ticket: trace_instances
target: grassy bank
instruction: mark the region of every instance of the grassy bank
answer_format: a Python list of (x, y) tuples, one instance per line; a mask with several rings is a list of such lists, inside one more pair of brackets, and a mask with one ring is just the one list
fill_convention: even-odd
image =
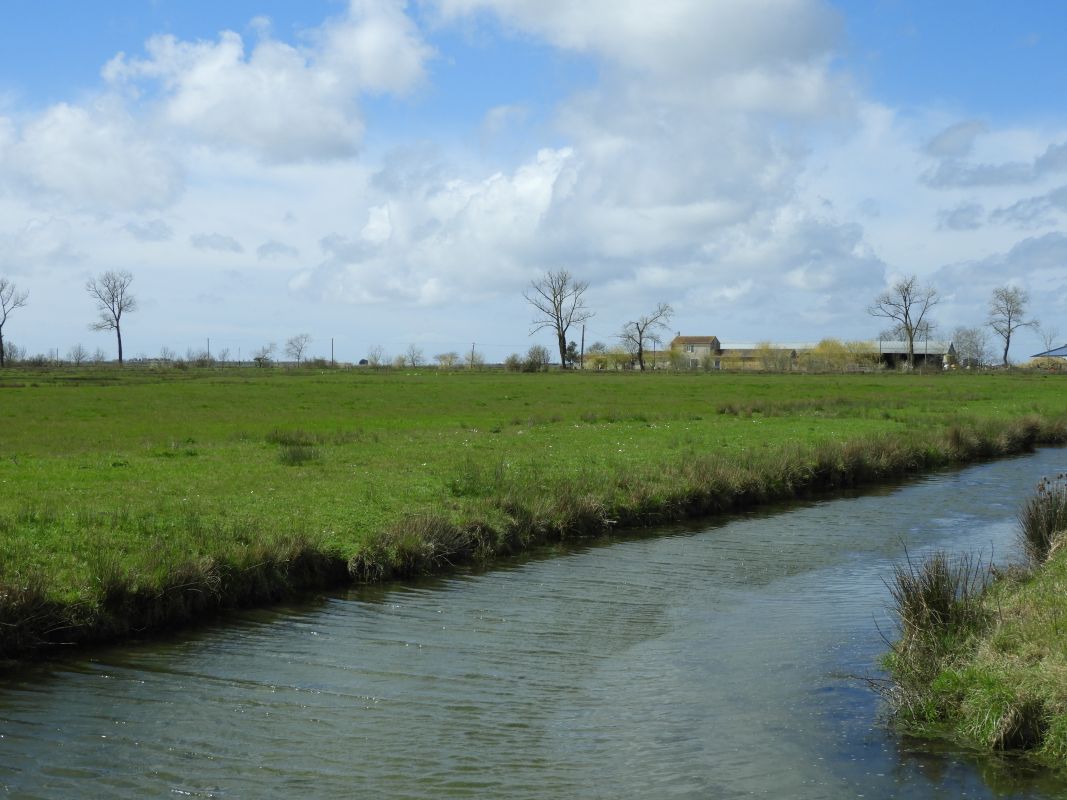
[(887, 660), (894, 681), (888, 693), (903, 727), (922, 735), (944, 737), (987, 751), (1013, 751), (1060, 770), (1067, 769), (1067, 546), (1067, 484), (1062, 477), (1042, 483), (1020, 512), (1020, 535), (1029, 563), (1002, 573), (969, 559), (954, 563), (942, 554), (898, 568), (892, 587), (902, 632)]
[(1024, 450), (1035, 443), (1063, 441), (1062, 384), (1055, 378), (1001, 374), (912, 376), (549, 374), (287, 371), (6, 372), (0, 375), (0, 656), (13, 657), (58, 644), (120, 637), (195, 620), (220, 608), (271, 601), (305, 588), (446, 569), (452, 564), (521, 550), (533, 544), (707, 514)]

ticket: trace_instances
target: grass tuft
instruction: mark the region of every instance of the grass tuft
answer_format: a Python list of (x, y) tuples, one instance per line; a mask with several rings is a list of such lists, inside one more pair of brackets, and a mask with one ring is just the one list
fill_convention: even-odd
[(1060, 475), (1053, 479), (1043, 479), (1038, 485), (1034, 493), (1024, 504), (1019, 514), (1020, 540), (1027, 557), (1032, 565), (1038, 565), (1046, 560), (1052, 550), (1067, 532), (1067, 475)]

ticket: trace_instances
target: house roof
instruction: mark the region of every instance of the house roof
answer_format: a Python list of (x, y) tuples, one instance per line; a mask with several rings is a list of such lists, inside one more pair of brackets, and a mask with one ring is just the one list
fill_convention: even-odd
[[(949, 352), (953, 343), (949, 341), (921, 340), (917, 338), (914, 342), (914, 354), (919, 355), (923, 354), (942, 355)], [(868, 343), (880, 353), (907, 353), (908, 349), (907, 340), (897, 341), (876, 341)]]
[(713, 343), (718, 344), (719, 340), (716, 336), (684, 336), (678, 335), (672, 339), (670, 344), (673, 348), (674, 345), (697, 344), (709, 344)]
[(1067, 357), (1067, 345), (1063, 345), (1063, 346), (1041, 353), (1031, 356), (1032, 358), (1047, 357)]

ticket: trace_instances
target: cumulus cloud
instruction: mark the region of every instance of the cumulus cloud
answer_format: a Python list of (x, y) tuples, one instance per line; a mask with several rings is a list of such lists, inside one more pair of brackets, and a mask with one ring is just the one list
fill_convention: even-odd
[(227, 235), (216, 233), (209, 234), (195, 234), (190, 237), (190, 243), (197, 249), (223, 252), (242, 253), (244, 250), (243, 246), (234, 238)]
[(364, 93), (404, 93), (424, 78), (424, 63), (432, 53), (399, 3), (392, 0), (353, 0), (344, 16), (329, 21), (309, 35), (310, 46), (301, 48), (271, 38), (268, 30), (260, 26), (261, 39), (248, 50), (240, 34), (224, 30), (215, 41), (184, 42), (169, 34), (149, 39), (144, 59), (118, 54), (104, 68), (104, 77), (112, 86), (154, 89), (159, 116), (169, 128), (189, 133), (210, 146), (247, 150), (268, 161), (279, 162), (341, 158), (356, 153), (364, 130), (357, 99)]
[(114, 98), (101, 98), (89, 107), (59, 103), (28, 119), (18, 129), (10, 119), (0, 126), (0, 181), (50, 206), (60, 202), (64, 207), (98, 213), (165, 206), (177, 197), (183, 186), (182, 172), (176, 161), (163, 147), (139, 130), (135, 121)]

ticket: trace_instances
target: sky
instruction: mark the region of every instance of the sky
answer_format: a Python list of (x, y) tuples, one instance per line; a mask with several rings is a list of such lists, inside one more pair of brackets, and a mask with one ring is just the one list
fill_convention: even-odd
[[(107, 270), (129, 270), (138, 307), (123, 324), (126, 357), (205, 349), (235, 357), (307, 332), (313, 354), (355, 362), (377, 346), (393, 356), (415, 345), (427, 355), (475, 348), (492, 362), (553, 339), (544, 331), (531, 335), (533, 316), (523, 290), (548, 270), (566, 269), (589, 284), (586, 341), (613, 344), (625, 323), (669, 302), (675, 312), (668, 331), (738, 342), (876, 338), (887, 325), (866, 310), (891, 283), (913, 273), (942, 297), (933, 315), (943, 339), (958, 325), (984, 326), (993, 289), (1009, 284), (1030, 293), (1029, 314), (1067, 342), (1067, 46), (1067, 4), (890, 0), (362, 0), (111, 1), (9, 0), (0, 9), (0, 271), (30, 297), (11, 315), (2, 333), (32, 354), (115, 347), (111, 334), (89, 330), (96, 315), (85, 282)], [(1045, 348), (1038, 329), (1026, 329), (1011, 347), (1016, 361)]]

